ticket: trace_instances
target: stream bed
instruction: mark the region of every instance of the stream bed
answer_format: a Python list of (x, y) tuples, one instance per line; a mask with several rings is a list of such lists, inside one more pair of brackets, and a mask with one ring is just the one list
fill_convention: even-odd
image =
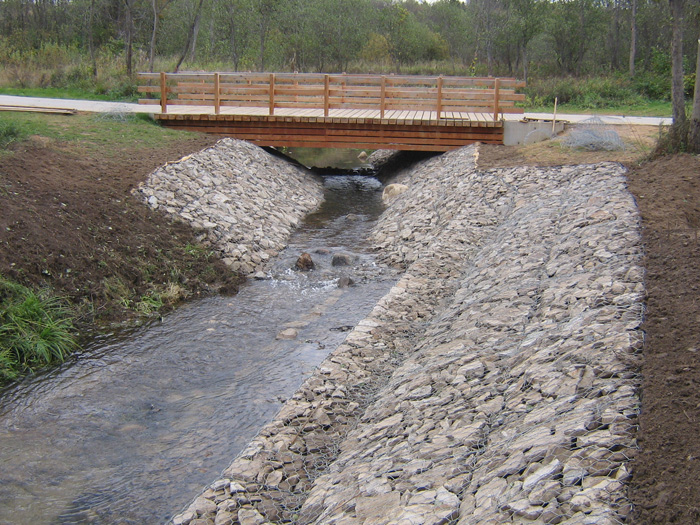
[[(192, 501), (206, 484), (214, 480), (322, 360), (344, 340), (347, 331), (364, 317), (397, 279), (394, 271), (374, 263), (366, 237), (382, 210), (381, 185), (376, 179), (356, 176), (325, 177), (326, 201), (294, 234), (288, 246), (270, 266), (264, 280), (249, 280), (235, 297), (216, 296), (189, 303), (163, 318), (127, 333), (105, 335), (61, 367), (26, 380), (2, 393), (0, 404), (0, 524), (164, 523)], [(310, 253), (317, 267), (311, 273), (291, 270), (302, 251)]]

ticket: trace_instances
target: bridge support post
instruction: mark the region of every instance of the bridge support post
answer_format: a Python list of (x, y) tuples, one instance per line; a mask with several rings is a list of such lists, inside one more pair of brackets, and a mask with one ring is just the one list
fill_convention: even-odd
[(437, 78), (437, 118), (439, 121), (441, 117), (442, 105), (442, 95), (443, 83), (443, 79), (442, 75)]

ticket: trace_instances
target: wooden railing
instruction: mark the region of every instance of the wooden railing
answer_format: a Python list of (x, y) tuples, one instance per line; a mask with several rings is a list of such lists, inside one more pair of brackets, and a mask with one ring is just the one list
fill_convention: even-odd
[(160, 104), (162, 113), (167, 113), (168, 105), (191, 105), (214, 107), (214, 114), (220, 114), (222, 107), (267, 107), (269, 115), (274, 115), (277, 108), (321, 109), (327, 118), (331, 110), (342, 109), (379, 110), (380, 118), (384, 118), (386, 112), (394, 110), (423, 111), (436, 112), (438, 120), (451, 112), (492, 114), (495, 122), (504, 113), (523, 113), (522, 109), (515, 108), (515, 102), (524, 100), (524, 95), (515, 93), (515, 88), (525, 86), (524, 82), (509, 78), (439, 77), (417, 76), (277, 73), (141, 73), (137, 76), (149, 84), (139, 87), (139, 91), (157, 97), (139, 100), (145, 104)]

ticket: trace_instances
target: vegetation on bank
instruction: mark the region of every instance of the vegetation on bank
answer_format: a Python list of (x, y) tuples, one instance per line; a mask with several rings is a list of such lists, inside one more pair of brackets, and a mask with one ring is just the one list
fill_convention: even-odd
[(46, 291), (38, 293), (26, 287), (0, 276), (0, 383), (15, 379), (24, 373), (32, 372), (51, 364), (63, 362), (78, 346), (70, 311), (60, 300)]
[(210, 145), (215, 139), (197, 134), (163, 129), (143, 115), (55, 115), (3, 111), (0, 115), (0, 210), (0, 339), (0, 384), (65, 359), (83, 336), (110, 326), (136, 323), (148, 318), (156, 318), (190, 297), (216, 292), (233, 293), (242, 278), (229, 270), (193, 228), (142, 205), (130, 192), (149, 172), (162, 164)]

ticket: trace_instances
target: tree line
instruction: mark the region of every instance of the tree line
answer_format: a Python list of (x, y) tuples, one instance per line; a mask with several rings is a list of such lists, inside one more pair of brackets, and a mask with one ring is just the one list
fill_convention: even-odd
[[(176, 71), (184, 68), (226, 71), (297, 71), (302, 72), (425, 73), (516, 76), (520, 79), (613, 74), (639, 79), (637, 88), (650, 98), (672, 99), (674, 123), (687, 130), (685, 99), (694, 95), (697, 41), (700, 24), (700, 0), (439, 0), (431, 2), (412, 0), (0, 0), (0, 68), (21, 70), (34, 60), (58, 67), (68, 51), (88, 58), (89, 67), (71, 74), (97, 78), (100, 64), (119, 62), (128, 79), (136, 69)], [(690, 124), (696, 131), (700, 124), (700, 103), (697, 96)], [(690, 132), (695, 142), (700, 150), (700, 131)]]
[(700, 10), (698, 0), (505, 0), (440, 0), (433, 2), (378, 0), (0, 0), (0, 41), (6, 50), (17, 52), (46, 49), (50, 45), (74, 47), (91, 56), (96, 70), (100, 53), (119, 54), (129, 75), (136, 67), (159, 68), (158, 58), (167, 58), (171, 70), (203, 64), (218, 64), (222, 70), (265, 70), (341, 72), (360, 67), (370, 70), (409, 72), (413, 66), (436, 60), (448, 65), (445, 74), (461, 73), (514, 75), (527, 80), (532, 71), (539, 75), (578, 75), (624, 71), (633, 76), (641, 71), (670, 68), (672, 32), (671, 5), (685, 2), (684, 35), (687, 65), (692, 68)]

